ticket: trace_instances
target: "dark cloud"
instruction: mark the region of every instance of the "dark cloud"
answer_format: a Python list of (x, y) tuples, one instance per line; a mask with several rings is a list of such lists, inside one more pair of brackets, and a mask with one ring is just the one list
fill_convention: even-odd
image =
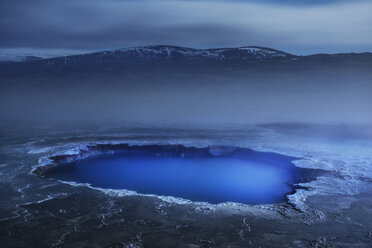
[(372, 49), (372, 35), (370, 31), (372, 24), (371, 10), (372, 6), (371, 1), (325, 0), (292, 0), (276, 1), (272, 0), (254, 1), (182, 1), (148, 0), (137, 1), (121, 0), (17, 0), (1, 0), (0, 5), (0, 48), (8, 48), (79, 49), (98, 50), (138, 45), (167, 44), (197, 47), (219, 47), (249, 45), (260, 45), (273, 47), (297, 53), (342, 51), (346, 50), (359, 51)]

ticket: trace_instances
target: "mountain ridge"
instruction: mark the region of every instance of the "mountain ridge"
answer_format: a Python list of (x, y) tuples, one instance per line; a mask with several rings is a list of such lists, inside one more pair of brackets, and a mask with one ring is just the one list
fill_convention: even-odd
[[(197, 62), (208, 61), (212, 62), (235, 61), (259, 61), (276, 58), (294, 56), (287, 53), (275, 49), (249, 46), (236, 48), (197, 49), (193, 48), (161, 45), (156, 46), (144, 46), (118, 49), (79, 55), (61, 57), (47, 60), (52, 64), (56, 62), (68, 64), (69, 63), (122, 63), (135, 63), (168, 62)], [(63, 61), (57, 61), (55, 60), (65, 60)]]
[(138, 71), (173, 70), (177, 73), (182, 73), (202, 70), (211, 72), (221, 70), (228, 71), (260, 71), (264, 72), (273, 71), (313, 71), (315, 74), (317, 70), (350, 70), (350, 68), (356, 68), (356, 70), (372, 70), (372, 53), (315, 54), (303, 56), (295, 55), (271, 48), (256, 46), (248, 46), (233, 48), (223, 48), (201, 49), (182, 47), (176, 46), (159, 45), (155, 46), (145, 46), (124, 48), (98, 52), (49, 58), (24, 62), (0, 63), (0, 78), (6, 78), (19, 77), (23, 75), (68, 75), (72, 73), (90, 74), (101, 73), (109, 75), (115, 73), (121, 73), (125, 71)]
[(7, 62), (12, 63), (45, 63), (50, 65), (55, 64), (71, 64), (81, 63), (88, 64), (115, 63), (135, 63), (168, 62), (198, 62), (205, 61), (214, 62), (251, 61), (285, 60), (296, 60), (306, 58), (334, 57), (349, 56), (371, 56), (372, 54), (368, 52), (358, 53), (338, 53), (334, 54), (322, 53), (307, 55), (296, 55), (272, 48), (257, 46), (247, 46), (228, 48), (209, 48), (203, 49), (169, 45), (153, 45), (149, 46), (143, 46), (131, 47), (108, 50), (80, 54), (51, 57), (28, 56), (33, 59), (20, 60), (19, 58), (13, 61), (2, 61), (2, 65)]
[[(233, 48), (221, 48), (201, 49), (177, 46), (165, 45), (156, 45), (152, 46), (143, 46), (123, 48), (88, 53), (47, 58), (41, 58), (36, 60), (41, 61), (48, 61), (52, 63), (56, 60), (65, 60), (65, 63), (69, 62), (73, 62), (82, 58), (87, 57), (96, 60), (93, 62), (99, 62), (100, 59), (107, 59), (110, 55), (112, 62), (125, 62), (125, 60), (131, 60), (127, 62), (148, 62), (152, 60), (158, 61), (161, 60), (176, 60), (182, 57), (185, 60), (196, 60), (207, 59), (220, 61), (227, 60), (260, 60), (271, 59), (277, 57), (281, 57), (294, 56), (290, 54), (279, 50), (270, 48), (257, 46), (248, 46)], [(8, 61), (11, 62), (30, 62), (28, 61), (21, 61)]]

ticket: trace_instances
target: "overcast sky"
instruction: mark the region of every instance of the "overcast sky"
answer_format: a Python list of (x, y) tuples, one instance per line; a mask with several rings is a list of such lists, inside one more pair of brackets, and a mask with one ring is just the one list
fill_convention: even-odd
[(205, 0), (0, 0), (0, 52), (11, 51), (57, 53), (105, 50), (133, 46), (167, 44), (200, 48), (223, 47), (231, 47), (253, 45), (272, 47), (296, 54), (372, 51), (372, 0)]

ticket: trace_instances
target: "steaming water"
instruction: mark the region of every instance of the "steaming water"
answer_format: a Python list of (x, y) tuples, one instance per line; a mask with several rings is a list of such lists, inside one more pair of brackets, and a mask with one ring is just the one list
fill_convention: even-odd
[(52, 169), (46, 175), (59, 180), (83, 183), (90, 183), (93, 187), (134, 190), (140, 193), (179, 197), (195, 201), (203, 201), (213, 203), (230, 202), (251, 203), (271, 203), (283, 201), (286, 193), (293, 191), (289, 184), (298, 171), (286, 158), (282, 160), (278, 158), (276, 161), (265, 162), (233, 157), (202, 157), (158, 156), (151, 156), (140, 154), (118, 154), (107, 156), (103, 156), (82, 160)]

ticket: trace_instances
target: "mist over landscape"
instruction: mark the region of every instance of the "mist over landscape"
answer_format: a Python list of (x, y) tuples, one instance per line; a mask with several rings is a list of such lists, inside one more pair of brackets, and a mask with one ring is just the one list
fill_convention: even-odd
[[(140, 48), (131, 55), (136, 62), (121, 61), (116, 58), (117, 54), (132, 53), (124, 50), (106, 54), (106, 52), (40, 61), (11, 64), (2, 66), (1, 114), (4, 119), (23, 119), (57, 121), (77, 120), (96, 121), (105, 120), (135, 122), (176, 124), (183, 122), (187, 124), (218, 123), (254, 124), (272, 122), (290, 122), (371, 124), (370, 105), (370, 95), (372, 91), (371, 62), (372, 54), (349, 54), (331, 55), (271, 57), (243, 59), (239, 62), (239, 57), (249, 52), (242, 49), (236, 49), (237, 57), (230, 60), (222, 55), (217, 59), (195, 55), (184, 55), (175, 47), (170, 54), (160, 48), (151, 48), (149, 52), (144, 48)], [(155, 56), (146, 59), (142, 56)], [(104, 60), (98, 61), (103, 56)]]
[(49, 248), (107, 247), (114, 248), (173, 247), (192, 248), (290, 247), (371, 248), (372, 239), (372, 1), (368, 0), (200, 0), (16, 0), (2, 0), (0, 7), (0, 248), (28, 247)]

